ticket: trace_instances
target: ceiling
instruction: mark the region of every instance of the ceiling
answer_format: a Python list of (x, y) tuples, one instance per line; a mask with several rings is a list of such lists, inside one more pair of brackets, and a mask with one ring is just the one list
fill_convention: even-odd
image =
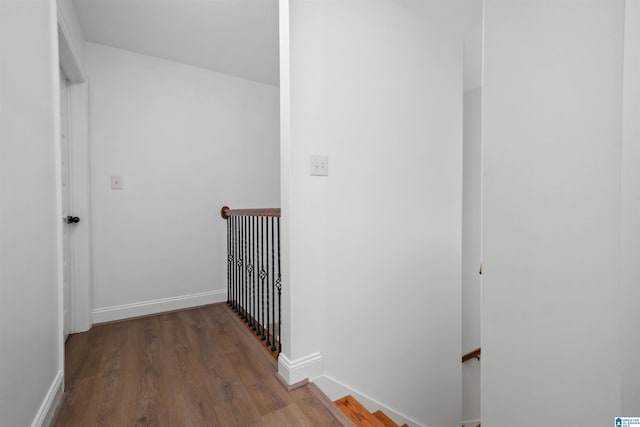
[(279, 82), (278, 32), (278, 0), (73, 0), (77, 15), (86, 41), (171, 60), (276, 86)]

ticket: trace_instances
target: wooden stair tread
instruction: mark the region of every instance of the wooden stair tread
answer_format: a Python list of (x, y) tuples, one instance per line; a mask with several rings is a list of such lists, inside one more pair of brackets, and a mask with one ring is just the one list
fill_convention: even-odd
[(373, 415), (377, 418), (387, 427), (398, 427), (398, 424), (396, 423), (384, 413), (382, 411), (378, 410), (373, 413)]
[(348, 395), (335, 401), (336, 406), (358, 427), (388, 427), (384, 424), (370, 412), (359, 402), (350, 395)]

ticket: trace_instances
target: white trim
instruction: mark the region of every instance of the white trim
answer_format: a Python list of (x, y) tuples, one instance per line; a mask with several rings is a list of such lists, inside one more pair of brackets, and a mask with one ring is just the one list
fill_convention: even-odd
[[(74, 262), (73, 257), (74, 249), (72, 239), (72, 233), (69, 226), (64, 225), (64, 215), (71, 215), (71, 201), (72, 195), (70, 190), (73, 173), (73, 169), (70, 160), (71, 139), (70, 134), (71, 123), (70, 116), (70, 84), (63, 69), (61, 69), (59, 82), (60, 88), (60, 99), (59, 103), (60, 107), (60, 132), (58, 132), (58, 143), (60, 147), (61, 162), (60, 173), (68, 176), (67, 180), (68, 190), (61, 187), (60, 191), (62, 204), (62, 208), (58, 212), (59, 217), (58, 221), (62, 222), (62, 262), (60, 267), (62, 270), (62, 283), (63, 289), (62, 293), (63, 331), (63, 336), (65, 341), (73, 329), (73, 270)], [(65, 271), (64, 266), (65, 262), (69, 264), (69, 270)], [(68, 247), (65, 244), (65, 236), (69, 236)], [(67, 293), (69, 298), (69, 306), (66, 305)], [(68, 290), (65, 291), (65, 280), (68, 284)], [(62, 148), (65, 143), (66, 138), (66, 152)], [(63, 153), (67, 154), (64, 159), (62, 157)], [(65, 199), (68, 199), (68, 205), (65, 204)], [(66, 312), (68, 312), (68, 325), (67, 322), (67, 317)], [(61, 137), (64, 132), (65, 138)]]
[(322, 370), (322, 357), (320, 353), (314, 353), (292, 361), (282, 354), (278, 357), (278, 374), (289, 386), (317, 376), (321, 374)]
[(159, 299), (93, 309), (92, 314), (93, 324), (106, 322), (148, 315), (211, 304), (226, 301), (226, 289), (193, 294)]
[(61, 165), (61, 146), (60, 142), (61, 128), (60, 113), (61, 115), (60, 83), (61, 79), (59, 57), (59, 41), (56, 35), (58, 28), (56, 14), (56, 5), (52, 1), (50, 11), (50, 22), (52, 26), (50, 31), (52, 57), (50, 74), (52, 79), (53, 101), (52, 111), (54, 119), (54, 151), (55, 195), (55, 208), (54, 217), (59, 219), (55, 221), (56, 245), (56, 278), (58, 319), (57, 320), (58, 333), (57, 368), (60, 372), (64, 372), (65, 358), (64, 360), (65, 342), (64, 319), (64, 297), (63, 274), (63, 224), (61, 216), (62, 212), (62, 188)]
[[(291, 258), (289, 224), (290, 213), (291, 171), (291, 126), (290, 69), (289, 0), (279, 0), (279, 64), (280, 80), (279, 89), (280, 123), (280, 193), (281, 221), (280, 226), (282, 271), (281, 275), (282, 283), (291, 284), (290, 263)], [(292, 312), (291, 307), (291, 286), (284, 286), (282, 290), (282, 318), (280, 335), (283, 348), (280, 357), (284, 354), (292, 354), (291, 326), (293, 323), (291, 319)]]
[(52, 421), (63, 394), (64, 375), (62, 370), (59, 370), (50, 387), (38, 411), (35, 416), (31, 426), (34, 427), (48, 426)]
[(67, 77), (72, 83), (81, 83), (85, 82), (85, 78), (82, 65), (79, 56), (73, 47), (73, 39), (69, 28), (68, 19), (72, 19), (66, 17), (63, 9), (56, 1), (56, 9), (59, 50), (59, 62)]
[(393, 409), (382, 404), (362, 393), (326, 375), (322, 375), (311, 379), (314, 384), (333, 401), (338, 399), (347, 395), (351, 395), (356, 399), (371, 412), (381, 410), (394, 421), (399, 425), (406, 424), (413, 427), (423, 427), (423, 425)]
[(90, 182), (89, 175), (88, 87), (78, 46), (74, 46), (70, 23), (77, 21), (73, 10), (65, 9), (61, 2), (55, 1), (58, 38), (57, 42), (59, 66), (64, 72), (68, 80), (72, 83), (69, 87), (69, 123), (68, 136), (70, 143), (69, 161), (70, 175), (70, 194), (72, 215), (81, 217), (81, 223), (73, 227), (70, 234), (71, 256), (70, 288), (71, 296), (71, 319), (70, 332), (74, 333), (87, 331), (91, 326), (91, 252), (89, 200)]
[(471, 420), (463, 421), (462, 423), (463, 427), (475, 427), (480, 424), (481, 424), (481, 420), (477, 419), (478, 420)]
[(71, 333), (88, 331), (91, 327), (92, 289), (91, 279), (92, 275), (91, 268), (91, 237), (90, 192), (88, 116), (88, 83), (69, 85), (69, 110), (70, 122), (69, 127), (70, 149), (69, 158), (71, 184), (70, 189), (71, 213), (80, 218), (80, 222), (72, 227), (70, 237), (72, 250), (71, 275)]

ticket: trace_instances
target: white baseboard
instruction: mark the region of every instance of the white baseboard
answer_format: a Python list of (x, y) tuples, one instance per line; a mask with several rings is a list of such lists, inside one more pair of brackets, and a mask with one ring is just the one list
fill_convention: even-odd
[(38, 427), (49, 426), (53, 420), (57, 407), (61, 400), (63, 392), (63, 382), (64, 378), (63, 371), (60, 369), (54, 379), (30, 427)]
[(289, 385), (293, 385), (300, 382), (320, 375), (322, 371), (322, 358), (320, 353), (313, 353), (309, 355), (292, 361), (287, 358), (286, 355), (282, 354), (278, 357), (278, 375)]
[(478, 420), (471, 420), (463, 421), (462, 423), (463, 427), (477, 427), (477, 425), (481, 424), (481, 420), (477, 419)]
[(160, 313), (170, 311), (211, 304), (226, 301), (227, 295), (226, 289), (193, 294), (152, 300), (120, 305), (93, 309), (92, 312), (92, 323), (95, 324)]
[(380, 403), (352, 388), (326, 375), (322, 375), (311, 379), (314, 384), (333, 401), (338, 399), (347, 395), (351, 395), (355, 398), (371, 412), (381, 410), (394, 421), (399, 425), (406, 424), (412, 427), (423, 427), (421, 424), (402, 414), (395, 410)]

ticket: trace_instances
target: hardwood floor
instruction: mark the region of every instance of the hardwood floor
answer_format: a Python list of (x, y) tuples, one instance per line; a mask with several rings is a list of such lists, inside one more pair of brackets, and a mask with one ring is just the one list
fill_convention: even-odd
[(312, 383), (288, 393), (275, 377), (276, 367), (274, 361), (223, 303), (188, 310), (98, 326), (87, 332), (70, 336), (66, 345), (66, 392), (52, 426), (314, 426), (337, 426), (348, 425), (326, 397)]

